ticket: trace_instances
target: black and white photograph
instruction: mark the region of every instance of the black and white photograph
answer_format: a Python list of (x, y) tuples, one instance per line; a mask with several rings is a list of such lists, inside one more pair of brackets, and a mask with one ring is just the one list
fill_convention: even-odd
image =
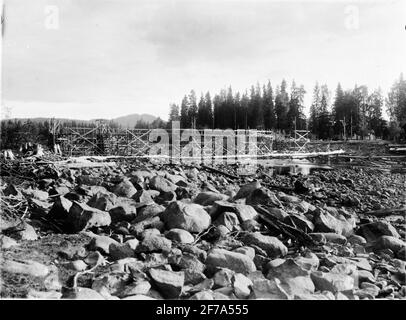
[(247, 319), (260, 311), (265, 316), (276, 300), (290, 300), (286, 310), (303, 300), (406, 300), (406, 0), (1, 0), (0, 241), (0, 300), (142, 300), (124, 303), (137, 312), (145, 308), (152, 319), (235, 318)]

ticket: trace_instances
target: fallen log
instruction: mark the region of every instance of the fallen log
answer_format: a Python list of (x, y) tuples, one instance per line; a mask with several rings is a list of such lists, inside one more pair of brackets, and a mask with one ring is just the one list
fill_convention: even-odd
[(372, 215), (378, 217), (382, 217), (392, 215), (405, 215), (406, 217), (406, 207), (402, 207), (404, 208), (390, 208), (377, 210), (366, 212), (364, 213), (367, 215)]
[(263, 223), (274, 229), (278, 231), (285, 236), (292, 239), (293, 241), (297, 241), (300, 244), (306, 246), (315, 246), (320, 245), (315, 240), (306, 233), (283, 222), (279, 220), (275, 217), (267, 210), (265, 206), (261, 205), (256, 205), (254, 207)]
[(241, 179), (241, 177), (233, 175), (223, 171), (216, 169), (215, 168), (204, 165), (202, 165), (201, 168), (211, 172), (214, 173), (220, 174), (229, 178), (237, 180)]

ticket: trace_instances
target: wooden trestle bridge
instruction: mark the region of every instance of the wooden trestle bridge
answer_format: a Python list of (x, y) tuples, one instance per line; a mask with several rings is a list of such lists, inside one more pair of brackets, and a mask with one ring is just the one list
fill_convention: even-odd
[[(96, 121), (93, 127), (72, 127), (59, 125), (59, 123), (52, 123), (51, 130), (55, 138), (55, 143), (59, 144), (64, 155), (69, 156), (89, 156), (102, 155), (107, 156), (148, 157), (151, 149), (157, 143), (155, 139), (151, 139), (151, 133), (156, 129), (139, 129), (117, 128), (110, 126), (108, 122), (104, 121)], [(239, 153), (243, 148), (242, 154), (249, 158), (251, 156), (261, 158), (271, 156), (275, 153), (275, 142), (281, 142), (290, 143), (291, 149), (297, 152), (304, 152), (306, 144), (310, 141), (306, 138), (307, 131), (295, 132), (295, 138), (288, 138), (281, 134), (272, 131), (256, 130), (215, 130), (210, 134), (214, 141), (221, 141), (220, 146), (223, 150), (219, 151), (217, 145), (213, 149), (216, 155), (222, 154), (227, 155), (229, 143), (235, 143), (239, 145)], [(197, 136), (191, 137), (189, 140), (180, 142), (178, 145), (172, 142), (174, 135), (181, 136), (187, 129), (174, 128), (170, 129), (159, 129), (166, 132), (169, 138), (167, 142), (172, 154), (174, 150), (191, 142), (203, 146), (205, 134), (204, 130), (198, 129), (194, 131)], [(211, 157), (213, 155), (207, 153), (203, 150), (205, 156)], [(243, 138), (237, 142), (237, 137)], [(253, 141), (250, 137), (256, 137)]]

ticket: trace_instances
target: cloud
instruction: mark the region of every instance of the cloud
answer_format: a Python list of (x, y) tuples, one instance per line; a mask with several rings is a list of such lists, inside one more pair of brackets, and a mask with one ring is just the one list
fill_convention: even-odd
[[(360, 28), (356, 30), (345, 29), (346, 7), (349, 3), (339, 2), (218, 1), (171, 1), (163, 0), (143, 1), (121, 0), (55, 0), (51, 2), (59, 7), (60, 29), (48, 31), (44, 26), (44, 7), (49, 4), (49, 0), (6, 0), (7, 30), (3, 45), (2, 91), (4, 101), (17, 101), (22, 113), (34, 115), (47, 109), (34, 107), (42, 102), (53, 112), (57, 103), (61, 104), (60, 114), (68, 106), (77, 105), (79, 111), (87, 106), (86, 113), (97, 119), (99, 113), (152, 113), (166, 118), (169, 103), (181, 101), (183, 95), (194, 89), (199, 93), (209, 91), (213, 93), (228, 85), (237, 90), (244, 90), (258, 81), (262, 83), (270, 79), (274, 86), (284, 78), (304, 84), (308, 93), (306, 103), (310, 102), (312, 87), (317, 79), (334, 90), (338, 80), (346, 87), (351, 87), (356, 83), (386, 89), (405, 67), (406, 50), (401, 37), (405, 38), (403, 18), (404, 1), (398, 0), (387, 3), (362, 1), (353, 3), (359, 7)], [(25, 102), (31, 103), (25, 112), (21, 106)]]

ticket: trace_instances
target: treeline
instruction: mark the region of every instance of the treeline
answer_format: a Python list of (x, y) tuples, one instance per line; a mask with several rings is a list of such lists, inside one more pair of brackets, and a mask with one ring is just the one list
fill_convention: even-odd
[[(1, 127), (1, 143), (0, 145), (1, 149), (12, 149), (19, 148), (22, 144), (27, 143), (39, 144), (52, 147), (53, 140), (51, 119), (41, 118), (35, 119), (14, 119), (2, 120), (0, 125)], [(68, 120), (62, 119), (56, 133), (60, 132), (63, 127), (73, 127), (92, 128), (96, 127), (97, 123), (92, 121)]]
[[(313, 94), (312, 103), (310, 108), (309, 129), (315, 136), (321, 139), (344, 138), (352, 138), (363, 139), (368, 136), (372, 135), (380, 138), (400, 141), (406, 139), (406, 82), (401, 74), (398, 80), (396, 80), (388, 93), (388, 97), (384, 98), (380, 89), (376, 89), (369, 93), (367, 86), (356, 86), (350, 90), (343, 90), (339, 83), (336, 89), (334, 97), (334, 101), (330, 104), (330, 93), (326, 85), (320, 86), (317, 83), (313, 90)], [(386, 110), (390, 117), (389, 122), (384, 120), (382, 115), (385, 104)]]
[[(194, 89), (184, 97), (180, 105), (170, 104), (169, 121), (178, 120), (182, 128), (256, 129), (269, 130), (275, 130), (286, 133), (292, 133), (295, 128), (299, 130), (308, 129), (316, 139), (329, 139), (356, 138), (362, 139), (370, 135), (386, 139), (406, 139), (406, 85), (402, 74), (399, 79), (395, 82), (385, 100), (379, 88), (369, 93), (367, 86), (356, 86), (352, 89), (344, 91), (339, 83), (335, 91), (334, 100), (328, 86), (316, 84), (314, 88), (309, 118), (304, 115), (304, 96), (306, 92), (303, 85), (297, 86), (294, 80), (288, 90), (286, 79), (273, 90), (270, 81), (262, 86), (258, 83), (250, 88), (249, 92), (233, 92), (231, 87), (222, 90), (212, 98), (210, 93), (202, 94), (198, 102)], [(391, 118), (389, 123), (383, 119), (382, 115), (384, 104)]]
[(22, 144), (27, 143), (39, 143), (43, 145), (48, 145), (52, 143), (50, 133), (49, 126), (49, 122), (44, 120), (38, 121), (13, 119), (11, 120), (1, 120), (1, 140), (0, 145), (1, 149), (12, 149), (19, 148)]
[(205, 128), (234, 129), (291, 130), (295, 128), (303, 130), (306, 126), (306, 118), (303, 112), (304, 108), (303, 102), (305, 91), (303, 85), (299, 86), (293, 81), (289, 93), (287, 90), (287, 84), (284, 79), (279, 87), (278, 85), (273, 91), (270, 81), (262, 86), (258, 83), (250, 88), (249, 92), (233, 92), (231, 87), (222, 90), (212, 98), (208, 91), (204, 96), (203, 93), (197, 103), (196, 94), (193, 89), (189, 95), (185, 95), (180, 105), (170, 104), (169, 121), (180, 120), (181, 127), (186, 128), (194, 127), (200, 129)]

